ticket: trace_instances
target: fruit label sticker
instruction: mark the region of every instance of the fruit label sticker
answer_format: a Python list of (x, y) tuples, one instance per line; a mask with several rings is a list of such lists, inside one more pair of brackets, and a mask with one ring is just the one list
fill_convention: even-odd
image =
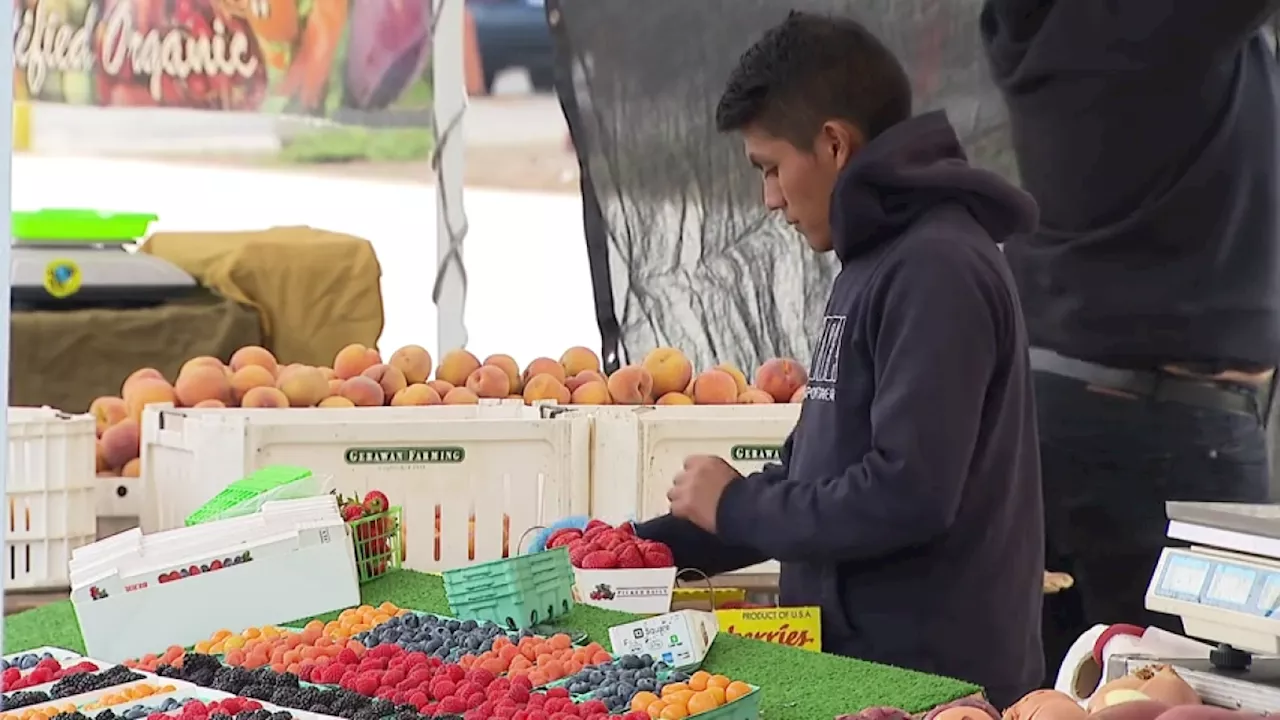
[(788, 607), (784, 608), (716, 610), (715, 614), (721, 627), (728, 633), (817, 652), (821, 652), (821, 612), (819, 607)]
[(730, 456), (733, 461), (744, 462), (778, 462), (781, 450), (781, 445), (736, 445), (731, 448)]
[(703, 661), (718, 631), (716, 616), (707, 612), (692, 610), (682, 610), (610, 628), (609, 635), (615, 654), (632, 655), (648, 655), (680, 670), (695, 668)]
[(459, 464), (465, 460), (466, 453), (464, 448), (455, 446), (427, 446), (423, 447), (394, 447), (376, 448), (354, 447), (346, 449), (344, 453), (344, 461), (350, 465), (396, 465)]
[(69, 297), (76, 294), (81, 288), (82, 278), (79, 266), (73, 261), (66, 259), (58, 259), (51, 262), (46, 266), (43, 278), (43, 285), (50, 296), (60, 299)]

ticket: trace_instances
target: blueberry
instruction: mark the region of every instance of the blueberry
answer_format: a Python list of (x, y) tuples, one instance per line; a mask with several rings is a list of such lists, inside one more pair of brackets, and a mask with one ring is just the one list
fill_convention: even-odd
[(461, 624), (458, 620), (450, 620), (445, 623), (445, 627), (451, 632), (456, 631), (460, 628)]
[(638, 690), (653, 692), (656, 692), (657, 688), (657, 683), (655, 679), (649, 678), (644, 678), (637, 680), (636, 686)]
[(478, 625), (474, 620), (466, 620), (461, 623), (461, 629), (469, 632), (477, 629)]

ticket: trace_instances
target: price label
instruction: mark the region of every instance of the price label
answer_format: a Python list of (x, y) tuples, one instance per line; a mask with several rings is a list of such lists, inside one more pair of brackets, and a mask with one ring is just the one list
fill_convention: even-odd
[(1208, 563), (1203, 561), (1181, 555), (1170, 555), (1165, 568), (1160, 588), (1170, 594), (1181, 595), (1199, 596), (1209, 572), (1210, 567)]
[(1243, 606), (1247, 604), (1254, 584), (1257, 578), (1257, 572), (1236, 566), (1218, 565), (1214, 574), (1207, 594), (1209, 599), (1224, 604)]

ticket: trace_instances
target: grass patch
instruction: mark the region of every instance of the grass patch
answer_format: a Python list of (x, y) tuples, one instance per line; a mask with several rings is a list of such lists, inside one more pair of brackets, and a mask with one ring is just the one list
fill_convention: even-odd
[(430, 157), (434, 144), (431, 132), (426, 129), (408, 128), (375, 129), (356, 127), (338, 127), (303, 133), (288, 141), (279, 153), (278, 160), (288, 164), (310, 164), (364, 162), (402, 162), (426, 160)]

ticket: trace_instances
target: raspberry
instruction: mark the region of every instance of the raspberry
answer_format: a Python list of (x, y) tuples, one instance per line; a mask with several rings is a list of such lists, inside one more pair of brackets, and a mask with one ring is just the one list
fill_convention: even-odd
[(588, 716), (596, 714), (601, 714), (608, 715), (609, 709), (603, 701), (596, 699), (592, 699), (578, 706), (578, 711), (581, 716)]
[(459, 714), (468, 709), (465, 702), (459, 698), (450, 696), (441, 699), (438, 706), (438, 714)]
[(345, 667), (338, 665), (328, 665), (323, 667), (319, 674), (322, 677), (321, 684), (337, 684), (341, 682), (345, 675)]
[(480, 667), (473, 667), (468, 673), (466, 677), (468, 681), (477, 685), (483, 690), (485, 688), (495, 680), (495, 676), (492, 672)]
[(314, 682), (313, 677), (317, 670), (317, 666), (310, 664), (303, 664), (299, 670), (299, 678), (305, 682)]
[(356, 679), (354, 685), (354, 691), (361, 695), (368, 696), (372, 696), (376, 693), (380, 686), (378, 678), (371, 673), (359, 675)]
[(46, 658), (41, 660), (36, 664), (35, 669), (44, 669), (52, 673), (56, 673), (62, 670), (61, 664), (56, 660), (52, 658)]
[(540, 693), (531, 693), (526, 702), (527, 706), (531, 709), (541, 709), (544, 705), (547, 699), (547, 695)]
[(567, 688), (563, 686), (556, 687), (550, 688), (545, 691), (546, 698), (550, 699), (554, 698), (561, 699), (566, 699), (570, 698), (570, 694)]
[(462, 682), (465, 677), (465, 671), (461, 666), (451, 664), (444, 666), (448, 679), (456, 683)]
[(419, 651), (415, 651), (404, 655), (404, 663), (406, 667), (415, 667), (426, 664), (428, 660), (428, 656), (426, 654)]
[(549, 715), (538, 708), (530, 708), (526, 715), (526, 720), (550, 720)]
[(646, 567), (645, 557), (634, 543), (625, 543), (616, 549), (619, 568), (642, 568)]
[(449, 697), (453, 696), (457, 686), (454, 682), (447, 678), (440, 678), (433, 681), (429, 688), (429, 693), (432, 699), (441, 701)]
[(618, 558), (613, 552), (606, 550), (599, 550), (590, 553), (583, 557), (579, 566), (581, 569), (613, 569), (618, 567)]
[(486, 699), (482, 691), (477, 691), (469, 696), (467, 702), (467, 709), (473, 709), (478, 707), (486, 701)]
[(494, 711), (494, 703), (486, 699), (472, 710), (477, 713), (487, 720), (491, 717)]
[(454, 694), (462, 698), (469, 698), (475, 694), (483, 694), (483, 688), (475, 683), (469, 681), (465, 681), (458, 684)]
[(407, 693), (404, 701), (417, 707), (420, 709), (431, 701), (426, 692), (419, 690), (414, 690), (414, 691)]
[(403, 697), (404, 693), (400, 692), (398, 693), (394, 688), (383, 686), (384, 687), (379, 687), (373, 696), (377, 699), (387, 700), (395, 702), (394, 698), (397, 694), (401, 695), (401, 702), (403, 702)]
[(513, 688), (519, 687), (527, 693), (531, 692), (533, 686), (531, 681), (527, 675), (520, 675), (511, 679), (511, 684)]
[(359, 663), (360, 659), (353, 650), (349, 648), (345, 648), (339, 652), (335, 659), (335, 662), (346, 665), (355, 665)]
[(402, 670), (393, 668), (386, 671), (381, 678), (382, 685), (387, 686), (395, 686), (407, 678), (406, 673)]
[(530, 699), (530, 693), (529, 689), (514, 683), (506, 695), (509, 699), (518, 705), (525, 705)]

